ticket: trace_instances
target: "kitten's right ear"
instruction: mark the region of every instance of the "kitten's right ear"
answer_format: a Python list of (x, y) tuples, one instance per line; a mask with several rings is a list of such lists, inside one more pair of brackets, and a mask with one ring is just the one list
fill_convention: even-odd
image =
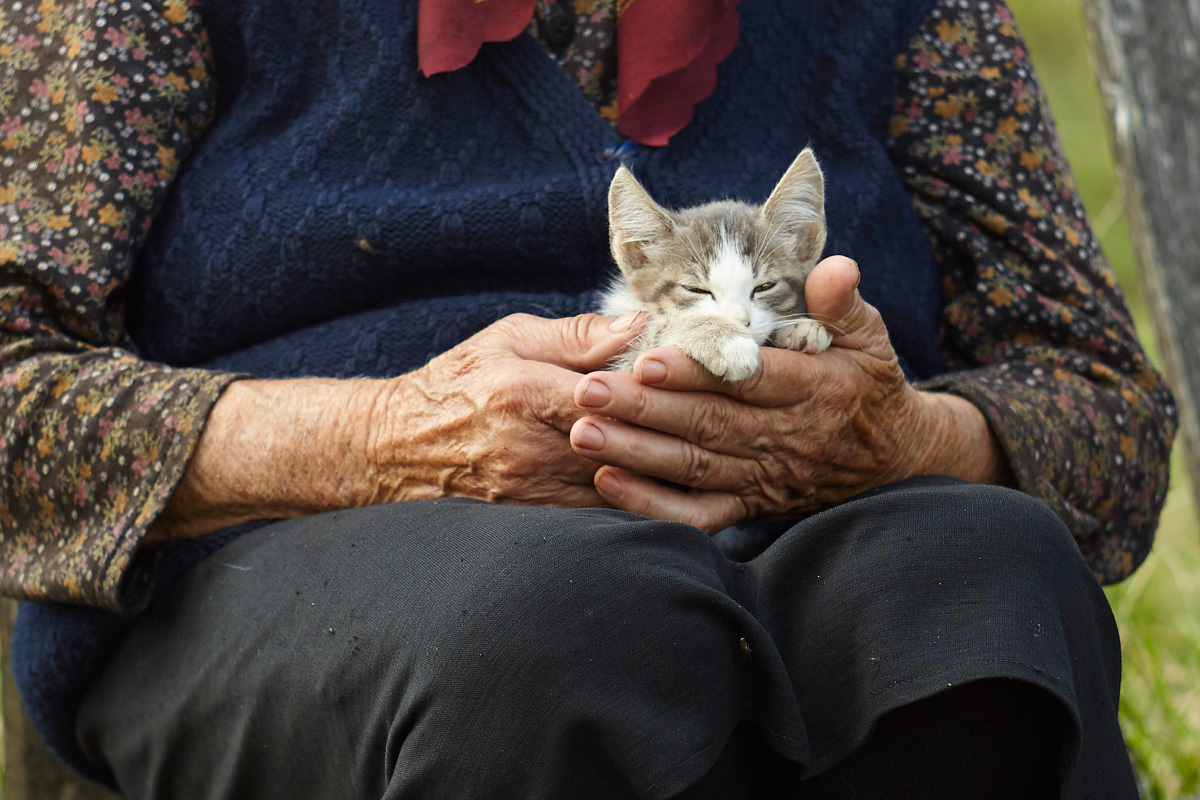
[(826, 226), (824, 210), (824, 176), (810, 147), (806, 147), (795, 159), (783, 175), (763, 206), (762, 214), (774, 228), (792, 237), (795, 242), (795, 255), (801, 262), (814, 261), (822, 254), (826, 239)]
[(640, 268), (647, 260), (646, 247), (662, 241), (674, 231), (674, 223), (670, 215), (655, 202), (627, 168), (621, 166), (613, 177), (608, 194), (608, 202), (610, 233), (610, 244), (614, 259), (622, 270)]

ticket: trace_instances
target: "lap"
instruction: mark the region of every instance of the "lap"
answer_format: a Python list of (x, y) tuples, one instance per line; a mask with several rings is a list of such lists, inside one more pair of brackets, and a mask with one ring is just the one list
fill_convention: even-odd
[[(264, 796), (263, 775), (280, 776), (280, 797), (460, 796), (483, 752), (512, 754), (488, 768), (517, 796), (554, 796), (593, 772), (586, 785), (629, 788), (629, 795), (671, 796), (711, 767), (732, 727), (748, 720), (759, 725), (772, 749), (817, 774), (863, 741), (878, 716), (954, 684), (995, 676), (1019, 677), (1051, 691), (1078, 718), (1082, 690), (1092, 705), (1109, 692), (1115, 635), (1101, 595), (1064, 528), (1045, 508), (1012, 491), (920, 481), (854, 501), (803, 521), (748, 563), (732, 563), (698, 530), (614, 511), (503, 507), (459, 499), (379, 506), (278, 523), (252, 533), (217, 552), (166, 591), (128, 637), (85, 703), (78, 728), (86, 751), (112, 765), (129, 797), (175, 796), (175, 789), (203, 779), (211, 797)], [(1097, 669), (1082, 679), (1073, 668), (1074, 638), (1093, 636)], [(621, 796), (611, 787), (595, 796)]]

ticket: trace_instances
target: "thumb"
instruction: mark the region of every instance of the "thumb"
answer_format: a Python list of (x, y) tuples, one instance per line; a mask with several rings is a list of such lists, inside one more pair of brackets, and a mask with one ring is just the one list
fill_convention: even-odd
[(506, 317), (495, 324), (491, 332), (503, 337), (505, 346), (521, 358), (550, 364), (582, 373), (605, 369), (608, 363), (625, 349), (643, 330), (646, 314), (631, 314), (615, 319), (589, 314), (557, 319), (547, 319), (525, 314), (517, 314)]
[(878, 310), (865, 301), (857, 289), (860, 278), (858, 263), (844, 256), (831, 256), (816, 265), (805, 281), (805, 301), (809, 315), (826, 326), (833, 336), (833, 346), (860, 350), (880, 358), (891, 358), (894, 353), (886, 327)]

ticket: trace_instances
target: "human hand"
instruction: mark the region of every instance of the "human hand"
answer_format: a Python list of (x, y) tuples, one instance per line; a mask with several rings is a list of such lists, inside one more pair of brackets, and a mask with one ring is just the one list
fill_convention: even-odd
[(590, 314), (553, 320), (520, 314), (506, 317), (413, 372), (393, 380), (368, 423), (372, 432), (366, 459), (371, 475), (372, 495), (364, 501), (370, 503), (448, 496), (464, 496), (505, 503), (569, 506), (606, 505), (593, 486), (597, 463), (573, 453), (567, 436), (573, 424), (582, 414), (571, 398), (581, 373), (604, 368), (635, 337), (645, 318), (623, 317), (616, 321)]
[[(711, 533), (743, 520), (759, 516), (812, 512), (879, 485), (921, 474), (948, 474), (975, 481), (1006, 482), (1006, 465), (981, 413), (967, 401), (954, 396), (920, 392), (906, 382), (881, 317), (857, 292), (858, 265), (843, 257), (830, 257), (817, 266), (806, 281), (806, 305), (835, 335), (830, 349), (819, 355), (763, 347), (758, 370), (743, 382), (729, 383), (713, 377), (677, 348), (660, 348), (641, 355), (632, 374), (594, 373), (579, 381), (574, 396), (580, 409), (591, 413), (574, 424), (570, 439), (576, 452), (602, 464), (594, 479), (601, 496), (615, 507), (654, 517), (684, 521)], [(663, 485), (652, 478), (665, 479), (688, 490)]]
[(584, 506), (605, 504), (592, 485), (597, 464), (572, 452), (566, 435), (581, 413), (571, 399), (581, 372), (603, 368), (640, 331), (643, 321), (630, 317), (614, 321), (593, 315), (555, 320), (518, 315), (505, 318), (412, 373), (388, 380), (281, 379), (235, 381), (214, 405), (182, 479), (142, 543), (146, 546), (197, 536), (249, 520), (285, 518), (367, 504), (456, 495), (503, 502)]

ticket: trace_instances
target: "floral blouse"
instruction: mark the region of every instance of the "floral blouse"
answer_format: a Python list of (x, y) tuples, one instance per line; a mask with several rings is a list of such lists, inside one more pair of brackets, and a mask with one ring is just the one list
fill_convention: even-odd
[[(137, 357), (123, 326), (123, 293), (138, 249), (188, 150), (210, 123), (215, 94), (205, 34), (192, 0), (132, 4), (118, 0), (17, 0), (0, 5), (0, 592), (12, 596), (84, 603), (128, 613), (147, 599), (131, 565), (144, 535), (182, 478), (210, 408), (234, 376), (145, 362)], [(1067, 523), (1100, 581), (1117, 581), (1130, 573), (1147, 554), (1167, 487), (1168, 453), (1176, 424), (1173, 398), (1140, 349), (1113, 275), (1088, 224), (1049, 115), (1009, 9), (1001, 3), (940, 0), (896, 63), (899, 80), (889, 148), (934, 243), (946, 294), (942, 343), (952, 371), (920, 387), (959, 394), (977, 404), (991, 424), (1021, 489), (1045, 502)], [(531, 29), (597, 107), (612, 110), (616, 0), (539, 0)]]

